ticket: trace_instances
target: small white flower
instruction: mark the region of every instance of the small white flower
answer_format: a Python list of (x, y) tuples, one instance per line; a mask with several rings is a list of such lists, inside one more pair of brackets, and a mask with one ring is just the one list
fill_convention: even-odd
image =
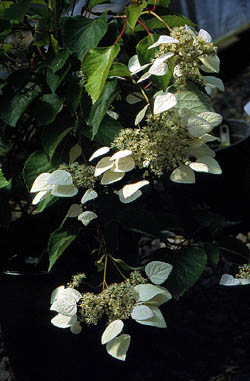
[(211, 36), (206, 30), (202, 29), (200, 29), (198, 35), (201, 39), (208, 43), (212, 41), (212, 37)]
[(33, 200), (31, 204), (35, 205), (44, 199), (52, 195), (60, 197), (73, 197), (78, 193), (78, 189), (74, 186), (73, 181), (71, 175), (67, 171), (59, 169), (51, 173), (43, 173), (38, 176), (35, 180), (31, 188), (30, 193), (38, 193)]

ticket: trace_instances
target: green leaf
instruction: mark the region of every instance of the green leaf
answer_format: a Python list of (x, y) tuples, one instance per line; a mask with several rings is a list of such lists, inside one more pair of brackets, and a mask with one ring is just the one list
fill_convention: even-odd
[(50, 195), (50, 196), (43, 200), (39, 202), (39, 204), (37, 206), (36, 213), (40, 213), (44, 211), (47, 208), (53, 205), (57, 202), (58, 202), (58, 197), (57, 197)]
[(147, 6), (147, 2), (143, 0), (141, 4), (130, 4), (126, 9), (127, 20), (129, 25), (132, 30), (134, 30), (136, 24), (139, 17), (140, 17), (141, 13), (146, 6)]
[(68, 48), (71, 53), (76, 53), (79, 60), (82, 60), (87, 53), (98, 45), (99, 41), (103, 38), (107, 31), (108, 27), (106, 20), (106, 11), (101, 16), (95, 19), (90, 19), (83, 16), (78, 16), (72, 17), (62, 18), (62, 37), (64, 46)]
[(155, 53), (154, 49), (148, 49), (148, 47), (154, 43), (159, 39), (160, 35), (158, 34), (152, 34), (151, 36), (147, 36), (140, 40), (136, 47), (136, 51), (141, 65), (143, 65), (149, 63), (151, 60), (155, 58)]
[(44, 172), (48, 172), (53, 168), (46, 153), (42, 152), (33, 152), (26, 161), (24, 165), (23, 174), (24, 180), (28, 189), (30, 189), (34, 181), (39, 174)]
[(195, 213), (195, 218), (198, 223), (200, 229), (208, 228), (208, 229), (211, 234), (215, 234), (217, 233), (227, 226), (228, 224), (225, 217), (219, 214), (206, 210), (197, 210)]
[(50, 271), (53, 266), (63, 253), (68, 246), (74, 241), (79, 233), (79, 228), (75, 228), (71, 226), (63, 226), (54, 231), (50, 236), (48, 244), (49, 260), (49, 266), (48, 271)]
[(250, 257), (250, 251), (248, 247), (243, 242), (236, 238), (231, 236), (228, 236), (218, 241), (217, 243), (220, 250), (221, 255), (222, 255), (228, 260), (234, 263), (240, 264), (249, 263)]
[(111, 67), (108, 77), (117, 76), (121, 77), (126, 76), (124, 77), (129, 76), (130, 78), (131, 74), (127, 66), (126, 65), (119, 62), (114, 62)]
[[(116, 120), (107, 115), (105, 115), (99, 127), (99, 129), (93, 140), (100, 144), (101, 145), (109, 146), (114, 139), (119, 133), (122, 128), (122, 126), (119, 121)], [(92, 131), (90, 127), (88, 128), (84, 128), (82, 132), (85, 136), (91, 139), (92, 133)]]
[(59, 98), (56, 94), (45, 94), (35, 102), (33, 110), (34, 116), (37, 120), (39, 126), (43, 125), (47, 125), (53, 122), (55, 119), (57, 115), (61, 110), (63, 106), (63, 100)]
[(25, 13), (27, 10), (31, 1), (32, 0), (20, 0), (16, 5), (8, 7), (5, 8), (4, 5), (1, 7), (0, 12), (0, 19), (11, 20), (15, 20), (19, 21), (23, 20)]
[(172, 295), (178, 300), (187, 290), (193, 286), (195, 282), (199, 279), (203, 272), (206, 266), (207, 262), (207, 257), (205, 251), (199, 248), (195, 247), (189, 247), (180, 253), (177, 258), (173, 263), (173, 270), (164, 285), (165, 285)]
[(90, 0), (88, 4), (88, 9), (90, 10), (95, 6), (104, 2), (103, 0)]
[(204, 111), (213, 111), (212, 107), (210, 105), (210, 98), (198, 91), (183, 91), (179, 93), (176, 93), (177, 104), (174, 109), (185, 108), (198, 114)]
[[(169, 5), (171, 1), (172, 0), (156, 0), (156, 5), (164, 7), (166, 7), (166, 9)], [(148, 4), (152, 4), (153, 5), (155, 4), (155, 0), (148, 0)]]
[(39, 93), (37, 90), (28, 90), (26, 93), (19, 95), (14, 96), (11, 100), (4, 100), (2, 95), (2, 97), (3, 101), (0, 107), (0, 118), (4, 120), (5, 122), (6, 123), (13, 127), (15, 127), (17, 122), (23, 113), (34, 99), (36, 98)]
[(112, 103), (118, 92), (117, 84), (115, 80), (110, 80), (105, 83), (105, 84), (102, 92), (99, 98), (92, 106), (89, 114), (86, 120), (85, 120), (88, 125), (92, 127), (92, 130), (91, 139), (93, 139), (97, 133), (100, 125), (104, 116), (110, 105)]
[(108, 76), (109, 71), (113, 61), (119, 52), (120, 48), (117, 44), (109, 47), (96, 48), (92, 50), (88, 53), (83, 61), (82, 66), (83, 73), (87, 76), (87, 82), (86, 89), (88, 93), (91, 96), (93, 104), (97, 101), (103, 89), (105, 83)]
[(119, 267), (123, 268), (125, 270), (131, 271), (131, 270), (135, 271), (139, 271), (143, 269), (143, 266), (137, 267), (133, 267), (128, 265), (124, 260), (117, 258), (111, 257), (112, 261), (113, 261), (119, 265)]
[(67, 88), (66, 88), (64, 93), (65, 99), (65, 105), (69, 110), (72, 113), (74, 113), (79, 105), (80, 104), (82, 89), (79, 84), (74, 83), (72, 78), (72, 82), (67, 82), (71, 85)]
[(61, 69), (62, 69), (66, 62), (69, 56), (69, 51), (67, 50), (63, 50), (65, 51), (59, 51), (53, 58), (49, 63), (49, 67), (52, 71), (54, 73)]
[(50, 159), (51, 160), (57, 148), (65, 136), (72, 130), (73, 126), (69, 127), (65, 126), (65, 124), (60, 123), (56, 123), (58, 124), (46, 126), (44, 130), (41, 138), (44, 149), (44, 150), (48, 155)]
[(9, 181), (6, 180), (2, 172), (2, 169), (0, 169), (0, 188), (3, 188), (9, 185)]
[[(187, 25), (192, 26), (194, 25), (192, 21), (185, 17), (181, 15), (168, 15), (166, 16), (161, 16), (161, 19), (171, 28), (173, 27)], [(166, 25), (158, 19), (156, 18), (153, 18), (149, 19), (143, 19), (142, 21), (145, 26), (150, 30), (159, 29), (166, 29)], [(136, 32), (144, 30), (143, 26), (139, 24), (138, 24), (135, 29)]]
[(212, 244), (208, 244), (205, 249), (207, 254), (208, 260), (208, 265), (214, 267), (216, 267), (218, 265), (220, 258), (220, 250), (217, 245)]
[(71, 63), (69, 61), (62, 69), (56, 72), (56, 73), (49, 69), (48, 68), (47, 75), (47, 83), (53, 93), (55, 92), (69, 71), (71, 67)]

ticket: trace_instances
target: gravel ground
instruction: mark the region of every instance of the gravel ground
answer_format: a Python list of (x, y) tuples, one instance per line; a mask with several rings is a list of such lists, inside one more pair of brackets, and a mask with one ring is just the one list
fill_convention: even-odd
[[(241, 57), (245, 52), (246, 48), (244, 41), (237, 44), (222, 52), (222, 69), (221, 74), (224, 81), (225, 89), (225, 93), (218, 93), (214, 100), (213, 105), (215, 111), (223, 115), (224, 119), (241, 119), (250, 122), (250, 118), (244, 111), (243, 107), (250, 99), (250, 57), (246, 56)], [(239, 381), (250, 380), (250, 369), (239, 369), (233, 362), (231, 371), (228, 366), (224, 373), (210, 379), (210, 381), (224, 381), (228, 380)], [(14, 381), (14, 379), (9, 361), (7, 356), (1, 334), (1, 326), (0, 328), (0, 381)], [(239, 66), (235, 65), (234, 58), (238, 60), (237, 62), (245, 63), (239, 70), (234, 70)], [(226, 70), (223, 73), (223, 64), (225, 68), (231, 67), (232, 72)], [(237, 52), (241, 52), (241, 56), (240, 58)], [(243, 41), (246, 38), (244, 35)], [(230, 59), (230, 65), (228, 62)]]

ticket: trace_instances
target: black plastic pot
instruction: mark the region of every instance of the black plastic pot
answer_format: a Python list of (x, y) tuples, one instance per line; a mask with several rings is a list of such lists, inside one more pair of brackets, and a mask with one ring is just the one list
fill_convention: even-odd
[(205, 204), (226, 217), (240, 220), (243, 216), (248, 214), (250, 210), (249, 196), (250, 192), (250, 125), (244, 121), (232, 120), (226, 120), (225, 122), (229, 128), (231, 143), (229, 146), (217, 149), (215, 158), (222, 168), (222, 174), (218, 175), (203, 173), (196, 173), (196, 183), (191, 185), (179, 184), (175, 184), (172, 186), (181, 209), (190, 209), (196, 205)]

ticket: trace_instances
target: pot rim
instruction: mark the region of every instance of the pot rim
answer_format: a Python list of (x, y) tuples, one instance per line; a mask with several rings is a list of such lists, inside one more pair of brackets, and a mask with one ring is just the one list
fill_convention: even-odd
[(241, 138), (228, 146), (215, 149), (215, 152), (220, 152), (226, 150), (239, 144), (243, 142), (248, 139), (249, 139), (250, 135), (250, 123), (244, 120), (232, 119), (223, 119), (222, 124), (224, 123), (229, 125), (229, 128), (233, 126), (232, 125), (236, 123), (237, 124), (244, 125), (248, 131), (247, 135)]

